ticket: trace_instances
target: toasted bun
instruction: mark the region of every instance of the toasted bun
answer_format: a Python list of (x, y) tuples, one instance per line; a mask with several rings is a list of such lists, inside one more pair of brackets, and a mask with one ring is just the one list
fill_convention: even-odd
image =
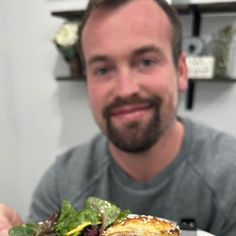
[(168, 220), (156, 217), (139, 215), (130, 215), (124, 220), (116, 223), (110, 227), (105, 231), (104, 232), (104, 236), (171, 236), (180, 236), (180, 230), (178, 226), (174, 223)]

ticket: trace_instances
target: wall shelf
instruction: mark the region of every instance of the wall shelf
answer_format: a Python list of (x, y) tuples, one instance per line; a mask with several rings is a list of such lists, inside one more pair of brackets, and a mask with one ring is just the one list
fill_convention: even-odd
[[(180, 15), (187, 14), (191, 14), (193, 9), (193, 8), (197, 8), (201, 13), (226, 13), (235, 12), (236, 10), (236, 1), (231, 1), (233, 2), (216, 3), (198, 4), (173, 4), (173, 7), (177, 10)], [(50, 14), (53, 16), (69, 19), (67, 18), (73, 18), (82, 19), (84, 12), (84, 10), (68, 10), (66, 11), (54, 11)]]
[[(190, 78), (189, 81), (196, 82), (204, 82), (208, 83), (207, 82), (211, 83), (216, 82), (228, 83), (232, 83), (236, 82), (236, 78), (234, 79), (227, 77), (222, 78), (224, 77), (220, 78), (208, 79), (198, 79)], [(81, 77), (69, 76), (57, 76), (56, 79), (58, 81), (86, 81), (86, 78), (82, 76)]]
[(211, 82), (209, 83), (214, 82), (218, 82), (227, 83), (231, 83), (236, 82), (236, 78), (223, 77), (219, 78), (221, 77), (216, 77), (212, 79), (198, 79), (190, 78), (189, 80), (196, 82)]
[(50, 14), (53, 16), (64, 18), (69, 19), (82, 19), (84, 12), (83, 10), (77, 10), (79, 11), (73, 10), (69, 11), (54, 11)]
[(220, 3), (215, 3), (197, 4), (175, 4), (173, 5), (175, 8), (179, 13), (180, 14), (191, 14), (192, 10), (192, 9), (197, 7), (200, 12), (203, 13), (226, 13), (235, 12), (236, 10), (236, 3), (235, 1), (229, 2), (224, 2), (224, 4), (223, 1)]
[(82, 76), (81, 77), (79, 76), (80, 77), (75, 76), (77, 77), (73, 76), (57, 76), (56, 79), (58, 81), (66, 81), (75, 82), (82, 81), (86, 81), (86, 78)]
[[(235, 1), (229, 2), (224, 2), (222, 1), (221, 3), (217, 3), (197, 4), (175, 4), (174, 6), (180, 15), (184, 15), (186, 14), (191, 15), (193, 16), (192, 23), (192, 36), (194, 36), (199, 37), (200, 35), (202, 19), (202, 14), (226, 13), (236, 12), (236, 3)], [(189, 84), (186, 99), (186, 109), (191, 110), (194, 104), (195, 86), (196, 88), (195, 83), (198, 82), (220, 82), (225, 83), (232, 82), (236, 82), (236, 80), (228, 78), (220, 78), (216, 77), (214, 78), (209, 80), (203, 79), (189, 79)]]

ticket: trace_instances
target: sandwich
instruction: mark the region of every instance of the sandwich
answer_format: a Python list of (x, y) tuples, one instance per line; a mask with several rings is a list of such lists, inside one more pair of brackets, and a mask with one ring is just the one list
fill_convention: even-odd
[(69, 201), (64, 201), (59, 212), (54, 214), (48, 219), (42, 222), (31, 223), (15, 226), (9, 231), (9, 236), (171, 236), (180, 236), (180, 230), (178, 225), (168, 220), (152, 216), (138, 215), (134, 215), (128, 210), (123, 211), (113, 203), (94, 197), (89, 197), (86, 201), (84, 207), (78, 211), (72, 205)]
[(174, 223), (168, 220), (156, 217), (143, 215), (128, 215), (124, 220), (116, 222), (103, 233), (104, 236), (171, 236), (179, 236), (180, 234), (180, 230), (178, 226)]

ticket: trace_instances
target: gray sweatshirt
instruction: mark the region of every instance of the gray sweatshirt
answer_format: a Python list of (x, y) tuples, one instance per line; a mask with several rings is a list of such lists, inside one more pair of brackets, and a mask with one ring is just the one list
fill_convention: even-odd
[(168, 167), (149, 182), (141, 183), (133, 181), (117, 164), (113, 159), (108, 149), (106, 138), (100, 134), (93, 138), (89, 143), (75, 147), (57, 158), (55, 162), (42, 178), (34, 194), (28, 221), (38, 221), (46, 219), (53, 213), (58, 211), (64, 199), (69, 200), (75, 207), (79, 209), (83, 206), (85, 199), (89, 196), (96, 196), (114, 202), (122, 209), (129, 209), (134, 213), (158, 216), (179, 222), (183, 219), (187, 218), (195, 219), (198, 227), (203, 230), (214, 234), (218, 236), (236, 236), (236, 139), (230, 136), (207, 127), (202, 124), (194, 122), (188, 119), (181, 118), (185, 128), (185, 135), (182, 147), (176, 158)]

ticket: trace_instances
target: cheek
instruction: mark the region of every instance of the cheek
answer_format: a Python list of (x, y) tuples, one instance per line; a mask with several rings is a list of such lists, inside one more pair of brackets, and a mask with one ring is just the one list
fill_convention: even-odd
[(93, 85), (89, 84), (88, 85), (88, 93), (90, 104), (94, 113), (95, 111), (96, 113), (97, 109), (98, 111), (101, 103), (100, 99), (101, 101), (101, 98), (99, 90), (94, 87)]
[(172, 81), (172, 83), (170, 83), (168, 88), (166, 92), (166, 98), (168, 105), (170, 108), (171, 109), (175, 109), (177, 105), (178, 96), (178, 92), (177, 85), (176, 81)]
[(178, 95), (177, 82), (177, 78), (173, 78), (173, 74), (172, 77), (161, 77), (164, 79), (157, 79), (151, 82), (152, 86), (149, 86), (149, 89), (150, 93), (156, 96), (158, 96), (162, 99), (164, 104), (162, 105), (167, 106), (172, 108), (176, 108), (175, 107), (177, 103)]
[(166, 78), (160, 79), (160, 77), (157, 78), (151, 79), (150, 82), (146, 81), (147, 83), (147, 84), (143, 86), (146, 87), (146, 90), (149, 90), (149, 93), (155, 95), (153, 96), (158, 96), (163, 99), (164, 99), (170, 94), (171, 86), (169, 82)]
[(88, 92), (90, 104), (91, 107), (95, 117), (98, 119), (101, 119), (102, 115), (102, 112), (107, 103), (107, 92), (105, 88), (102, 87), (104, 86), (99, 86), (95, 84), (91, 83), (88, 82)]

